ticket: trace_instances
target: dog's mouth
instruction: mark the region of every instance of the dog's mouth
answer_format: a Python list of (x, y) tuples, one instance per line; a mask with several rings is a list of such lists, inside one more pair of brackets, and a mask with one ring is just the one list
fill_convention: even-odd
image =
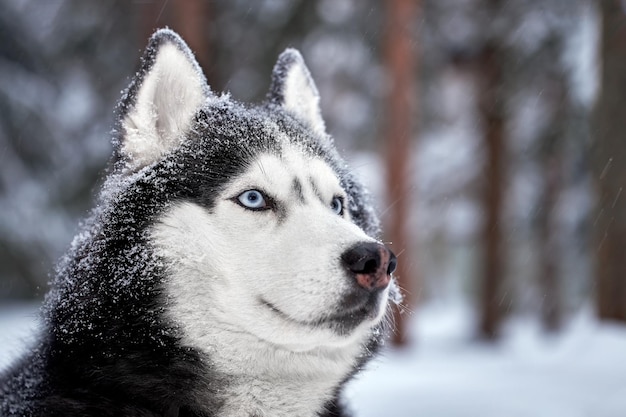
[(338, 310), (320, 318), (311, 320), (301, 320), (295, 319), (280, 309), (270, 302), (264, 299), (259, 300), (260, 304), (284, 320), (302, 326), (317, 328), (329, 328), (339, 335), (344, 336), (349, 334), (365, 321), (374, 322), (380, 314), (381, 304), (383, 302), (381, 293), (374, 293), (366, 299), (354, 300), (349, 296), (345, 296), (345, 302), (339, 306)]

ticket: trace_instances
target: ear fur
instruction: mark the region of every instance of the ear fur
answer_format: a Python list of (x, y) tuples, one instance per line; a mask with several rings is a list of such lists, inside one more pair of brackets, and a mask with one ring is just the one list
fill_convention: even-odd
[(319, 104), (319, 93), (301, 55), (296, 49), (287, 48), (279, 57), (272, 74), (272, 80), (268, 96), (269, 102), (282, 107), (310, 126), (312, 130), (321, 135), (326, 136), (325, 125), (321, 115)]
[(160, 29), (152, 36), (142, 58), (142, 67), (133, 79), (120, 104), (119, 125), (120, 130), (116, 149), (126, 163), (126, 169), (136, 171), (157, 161), (164, 155), (183, 142), (184, 134), (189, 127), (193, 116), (211, 94), (205, 78), (193, 54), (183, 40), (174, 32), (168, 29)]

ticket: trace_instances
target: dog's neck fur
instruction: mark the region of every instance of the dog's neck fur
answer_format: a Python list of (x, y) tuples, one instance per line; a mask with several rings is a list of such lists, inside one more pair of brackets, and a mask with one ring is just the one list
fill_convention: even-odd
[(225, 329), (213, 328), (209, 350), (211, 365), (226, 382), (219, 396), (222, 404), (218, 417), (260, 416), (285, 417), (289, 416), (312, 417), (323, 411), (323, 407), (333, 396), (337, 387), (354, 367), (361, 348), (357, 344), (341, 349), (326, 350), (318, 349), (307, 352), (293, 352), (276, 347), (253, 336)]

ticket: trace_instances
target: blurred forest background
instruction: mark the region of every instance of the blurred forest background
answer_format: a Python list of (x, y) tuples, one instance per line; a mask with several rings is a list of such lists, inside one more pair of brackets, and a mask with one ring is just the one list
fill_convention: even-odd
[(43, 297), (54, 264), (68, 246), (91, 205), (111, 152), (110, 132), (114, 122), (113, 109), (135, 70), (142, 50), (154, 28), (168, 26), (180, 33), (194, 50), (214, 91), (230, 91), (237, 100), (259, 102), (264, 98), (275, 57), (289, 45), (301, 50), (320, 91), (323, 116), (339, 147), (376, 195), (387, 236), (401, 262), (400, 279), (407, 292), (404, 313), (398, 316), (398, 343), (411, 339), (401, 321), (420, 303), (460, 301), (472, 306), (477, 336), (495, 340), (505, 320), (518, 314), (535, 317), (549, 333), (560, 330), (575, 312), (591, 306), (601, 318), (626, 322), (626, 174), (626, 3), (619, 0), (265, 0), (109, 1), (87, 0), (9, 0), (0, 2), (0, 302)]

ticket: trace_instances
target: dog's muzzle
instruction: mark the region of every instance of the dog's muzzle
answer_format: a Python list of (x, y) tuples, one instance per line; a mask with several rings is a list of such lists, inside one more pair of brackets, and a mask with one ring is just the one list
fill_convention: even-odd
[(384, 295), (385, 291), (390, 285), (392, 279), (391, 274), (396, 270), (397, 262), (396, 255), (382, 244), (371, 242), (362, 242), (354, 245), (341, 254), (340, 260), (350, 284), (349, 288), (342, 295), (341, 299), (336, 308), (330, 315), (324, 318), (321, 322), (332, 324), (334, 330), (340, 334), (348, 334), (365, 321), (378, 320), (383, 307), (387, 305), (387, 301)]
[(376, 292), (384, 290), (389, 284), (391, 280), (391, 274), (395, 271), (397, 264), (397, 259), (394, 253), (382, 244), (370, 242), (364, 242), (355, 245), (342, 254), (341, 259), (345, 267), (350, 271), (359, 287), (370, 292)]

